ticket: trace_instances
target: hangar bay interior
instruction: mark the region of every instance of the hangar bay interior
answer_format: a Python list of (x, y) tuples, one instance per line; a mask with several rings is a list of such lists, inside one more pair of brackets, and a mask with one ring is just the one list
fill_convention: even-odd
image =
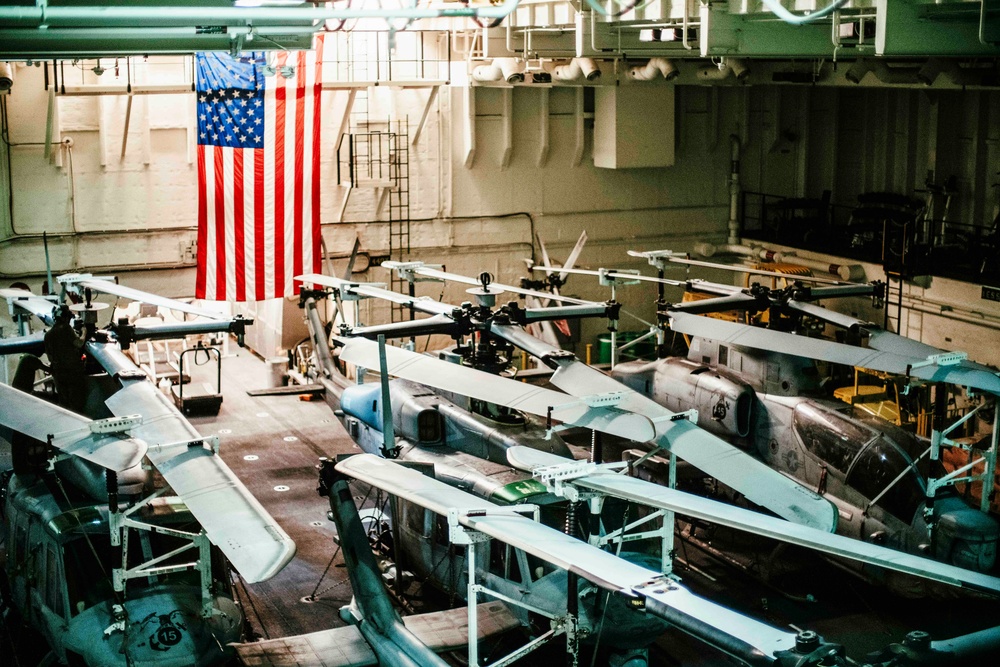
[(28, 0), (0, 5), (0, 506), (0, 663), (7, 665), (585, 665), (948, 665), (1000, 657), (998, 448), (1000, 367), (1000, 3), (990, 0), (144, 0)]

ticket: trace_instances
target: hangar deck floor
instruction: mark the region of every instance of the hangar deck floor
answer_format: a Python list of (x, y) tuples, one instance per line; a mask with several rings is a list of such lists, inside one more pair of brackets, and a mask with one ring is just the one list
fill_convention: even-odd
[[(333, 524), (327, 520), (328, 502), (316, 494), (316, 467), (319, 457), (358, 451), (324, 401), (303, 402), (295, 395), (251, 397), (245, 392), (265, 387), (269, 376), (267, 365), (244, 349), (223, 361), (223, 401), (219, 415), (190, 418), (203, 435), (218, 434), (222, 439), (221, 456), (298, 544), (296, 557), (284, 570), (267, 582), (236, 586), (254, 633), (265, 639), (310, 632), (344, 624), (337, 611), (351, 600), (351, 592), (341, 558), (334, 559)], [(698, 570), (677, 566), (685, 584), (700, 594), (779, 627), (813, 629), (831, 641), (843, 643), (853, 658), (862, 659), (867, 652), (900, 640), (909, 629), (927, 629), (937, 639), (1000, 625), (1000, 603), (975, 600), (903, 600), (855, 579), (813, 556), (790, 549), (780, 556), (790, 569), (777, 586), (764, 585), (690, 547), (678, 546), (678, 554)], [(695, 666), (730, 664), (726, 657), (672, 629), (661, 636), (651, 650), (651, 664)], [(566, 660), (559, 642), (518, 664), (537, 665)], [(712, 544), (721, 546), (729, 540), (725, 534), (711, 534)], [(461, 655), (451, 657), (455, 664), (463, 664)], [(581, 664), (604, 664), (587, 660)], [(809, 594), (815, 601), (804, 601)]]

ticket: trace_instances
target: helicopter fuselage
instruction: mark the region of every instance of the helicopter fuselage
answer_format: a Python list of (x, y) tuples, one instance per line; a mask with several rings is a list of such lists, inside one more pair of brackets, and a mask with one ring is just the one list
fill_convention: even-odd
[[(110, 542), (109, 505), (69, 496), (80, 494), (69, 485), (63, 485), (55, 475), (12, 475), (7, 479), (4, 516), (8, 539), (7, 575), (13, 604), (26, 622), (42, 633), (60, 662), (73, 665), (173, 667), (220, 664), (229, 658), (225, 645), (240, 638), (242, 631), (242, 613), (232, 599), (224, 558), (213, 557), (211, 615), (206, 617), (198, 571), (166, 572), (130, 580), (121, 599), (116, 598), (111, 581), (116, 553)], [(146, 520), (165, 527), (192, 530), (193, 519), (180, 502), (160, 497)], [(131, 561), (147, 560), (172, 550), (178, 545), (164, 536), (139, 530)], [(177, 556), (159, 565), (179, 562)]]
[[(521, 444), (572, 459), (570, 450), (557, 434), (546, 435), (546, 429), (520, 414), (487, 404), (474, 405), (468, 398), (441, 392), (399, 378), (389, 382), (398, 459), (433, 464), (436, 479), (501, 504), (533, 503), (540, 506), (544, 523), (566, 523), (566, 503), (546, 492), (545, 487), (507, 464), (506, 449)], [(450, 545), (448, 528), (444, 518), (410, 503), (396, 503), (397, 557), (400, 564), (442, 591), (465, 599), (468, 581), (466, 548)], [(478, 582), (515, 600), (560, 616), (566, 612), (567, 574), (497, 540), (475, 544)], [(624, 600), (587, 588), (580, 591), (580, 636), (601, 635), (600, 644), (634, 660), (645, 660), (645, 649), (667, 626), (662, 620), (631, 610)], [(379, 384), (351, 386), (344, 390), (338, 414), (349, 434), (363, 451), (384, 456)], [(655, 570), (660, 568), (659, 559), (633, 552), (627, 556)], [(537, 624), (540, 618), (520, 606), (514, 609), (526, 626)]]
[[(755, 454), (764, 462), (830, 500), (839, 510), (837, 533), (985, 572), (994, 568), (1000, 528), (995, 521), (948, 492), (939, 492), (932, 502), (926, 497), (927, 473), (916, 464), (927, 444), (891, 424), (852, 414), (849, 407), (832, 401), (798, 395), (818, 386), (818, 376), (801, 363), (783, 364), (792, 357), (733, 348), (694, 339), (691, 350), (695, 358), (668, 358), (653, 362), (626, 362), (616, 367), (612, 375), (632, 388), (677, 411), (697, 409), (700, 426)], [(885, 572), (868, 567), (863, 575), (878, 581), (885, 577)]]

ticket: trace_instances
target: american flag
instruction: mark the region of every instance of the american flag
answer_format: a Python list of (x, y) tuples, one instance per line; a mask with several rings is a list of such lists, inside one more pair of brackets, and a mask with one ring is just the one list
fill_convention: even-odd
[(320, 271), (320, 161), (322, 36), (311, 52), (277, 53), (271, 68), (261, 52), (234, 57), (223, 53), (201, 53), (196, 56), (198, 207), (198, 245), (196, 297), (212, 300), (243, 301), (289, 296), (295, 293), (294, 275)]

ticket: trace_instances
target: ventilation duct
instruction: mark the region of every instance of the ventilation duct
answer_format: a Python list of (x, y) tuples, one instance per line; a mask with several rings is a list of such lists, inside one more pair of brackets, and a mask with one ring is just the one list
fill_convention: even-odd
[(568, 65), (561, 65), (554, 68), (552, 75), (555, 79), (563, 81), (571, 81), (579, 79), (582, 75), (588, 81), (594, 81), (601, 77), (601, 71), (597, 62), (591, 58), (573, 58)]
[(731, 75), (735, 77), (737, 81), (743, 82), (749, 75), (750, 71), (746, 60), (739, 58), (725, 58), (719, 62), (718, 66), (702, 68), (697, 73), (698, 80), (714, 81), (718, 81), (726, 79)]
[(524, 72), (524, 63), (515, 58), (495, 58), (490, 65), (478, 66), (473, 69), (472, 74), (473, 80), (480, 82), (496, 82), (504, 79), (508, 84), (522, 83), (525, 79)]
[(669, 81), (675, 78), (679, 75), (679, 71), (674, 62), (668, 59), (660, 57), (656, 57), (649, 60), (645, 66), (631, 68), (629, 73), (631, 77), (636, 80), (647, 81), (655, 79), (658, 75), (662, 75), (665, 80)]
[(14, 77), (14, 73), (12, 65), (8, 62), (0, 62), (0, 92), (7, 91), (12, 88)]
[(872, 70), (873, 65), (872, 61), (865, 59), (858, 59), (850, 66), (845, 75), (848, 81), (857, 84), (863, 79), (866, 74)]

